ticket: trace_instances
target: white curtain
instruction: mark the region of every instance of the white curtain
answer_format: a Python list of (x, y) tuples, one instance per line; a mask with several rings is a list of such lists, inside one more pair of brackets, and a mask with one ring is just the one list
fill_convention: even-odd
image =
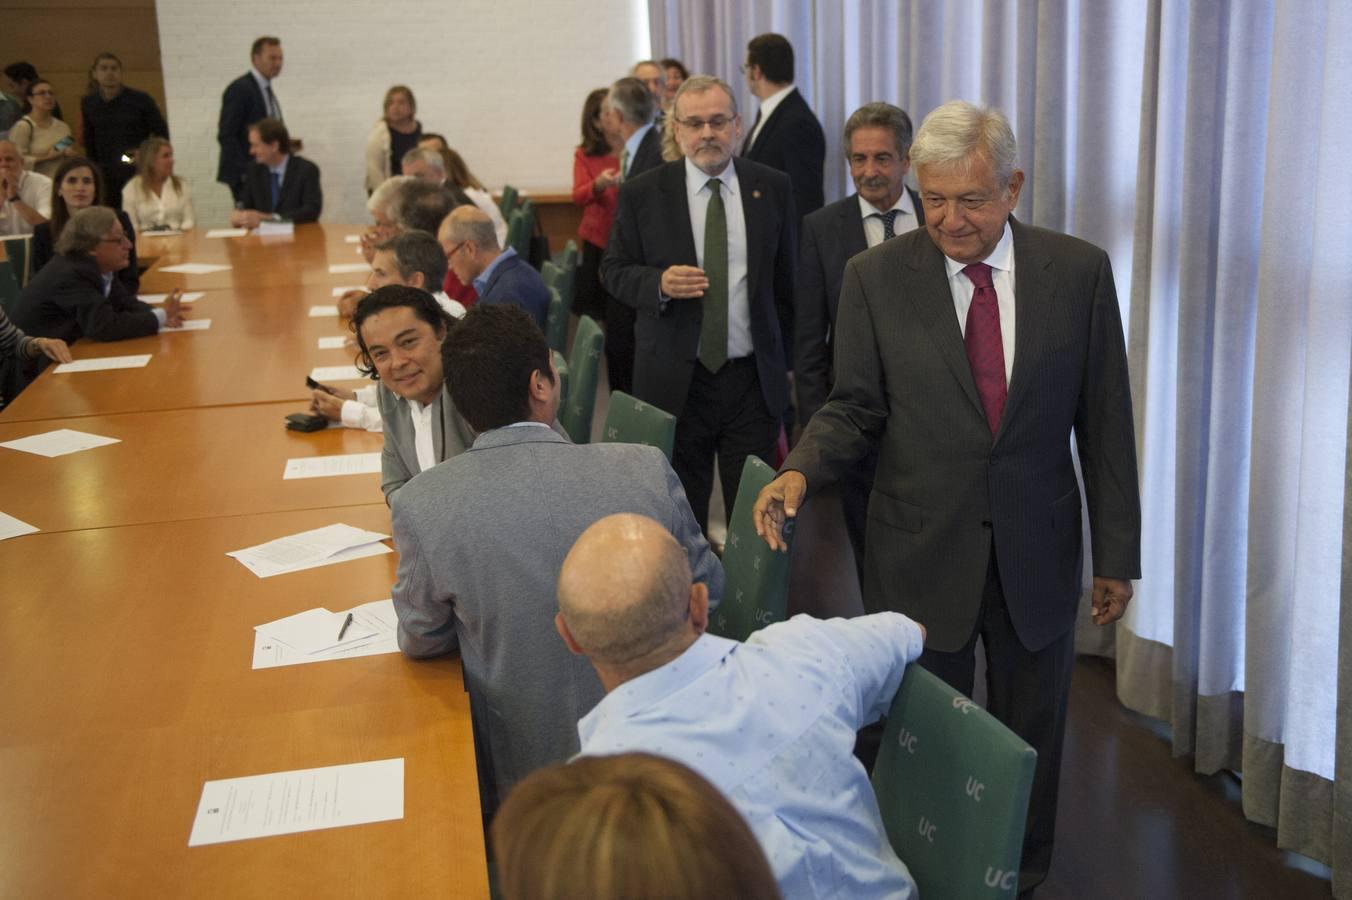
[(1352, 211), (1345, 174), (1352, 147), (1352, 5), (1341, 0), (1290, 2), (1030, 0), (871, 0), (842, 4), (796, 0), (649, 2), (653, 51), (728, 80), (754, 116), (739, 68), (752, 35), (777, 30), (795, 44), (798, 85), (827, 130), (827, 201), (849, 193), (839, 134), (850, 111), (873, 99), (898, 103), (918, 122), (936, 105), (958, 97), (1000, 106), (1014, 124), (1029, 181), (1016, 214), (1026, 221), (1079, 235), (1109, 250), (1129, 337), (1144, 511), (1143, 572), (1135, 601), (1115, 635), (1081, 620), (1080, 649), (1117, 656), (1119, 695), (1126, 705), (1171, 723), (1176, 754), (1193, 754), (1197, 771), (1242, 770), (1245, 815), (1276, 828), (1278, 844), (1333, 864), (1335, 895), (1352, 898), (1352, 699), (1338, 705), (1339, 641), (1344, 697), (1352, 697), (1352, 531), (1349, 400), (1352, 365)]

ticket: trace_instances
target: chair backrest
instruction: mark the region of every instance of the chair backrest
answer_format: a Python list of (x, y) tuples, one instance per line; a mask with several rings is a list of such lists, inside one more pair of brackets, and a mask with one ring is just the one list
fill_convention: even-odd
[(563, 271), (560, 266), (551, 261), (543, 261), (540, 271), (542, 279), (548, 287), (558, 287), (558, 280), (561, 276)]
[(514, 249), (524, 258), (521, 248), (528, 245), (529, 238), (524, 217), (520, 209), (511, 212), (508, 218), (508, 228), (506, 242), (506, 246)]
[(579, 260), (579, 251), (575, 240), (570, 239), (566, 242), (562, 259), (564, 268), (569, 269), (576, 270)]
[(598, 324), (588, 316), (582, 316), (579, 322), (569, 357), (570, 387), (559, 412), (559, 420), (575, 444), (589, 443), (603, 346), (604, 336)]
[(560, 380), (560, 397), (567, 397), (570, 373), (568, 363), (562, 354), (557, 351), (551, 351), (552, 358)]
[(518, 190), (514, 187), (510, 185), (504, 185), (499, 202), (499, 207), (504, 217), (510, 217), (510, 215), (515, 209), (517, 204)]
[(873, 773), (873, 783), (890, 843), (915, 879), (920, 897), (941, 897), (954, 899), (1016, 897), (1023, 835), (1036, 757), (1033, 749), (998, 720), (930, 672), (915, 665), (909, 666), (888, 713), (886, 728)]
[[(729, 516), (727, 536), (723, 557), (725, 576), (724, 596), (718, 609), (712, 613), (709, 629), (713, 634), (741, 641), (757, 630), (786, 618), (790, 552), (774, 552), (755, 532), (752, 510), (757, 495), (775, 476), (775, 471), (758, 457), (748, 456), (744, 465), (736, 497)], [(784, 536), (792, 549), (792, 519)]]
[(657, 407), (639, 400), (622, 391), (615, 390), (610, 393), (602, 438), (603, 442), (635, 443), (659, 447), (670, 461), (673, 454), (676, 423), (676, 417)]
[(14, 267), (9, 260), (0, 261), (0, 308), (4, 309), (7, 314), (12, 312), (20, 294), (20, 287), (14, 271)]
[(3, 258), (8, 260), (13, 267), (13, 273), (20, 287), (26, 286), (29, 276), (30, 248), (31, 236), (23, 235), (3, 239), (5, 250)]
[(545, 333), (549, 345), (553, 350), (561, 352), (565, 349), (568, 329), (568, 311), (561, 292), (557, 287), (549, 286), (550, 300), (548, 306)]
[(576, 252), (570, 253), (566, 250), (561, 259), (555, 286), (558, 287), (563, 298), (566, 314), (570, 316), (574, 305), (577, 264), (578, 260)]
[[(526, 260), (531, 260), (531, 239), (535, 224), (535, 205), (533, 200), (528, 198), (521, 201), (517, 211), (523, 220), (516, 237), (512, 244), (519, 256)], [(509, 241), (511, 239), (509, 230)]]

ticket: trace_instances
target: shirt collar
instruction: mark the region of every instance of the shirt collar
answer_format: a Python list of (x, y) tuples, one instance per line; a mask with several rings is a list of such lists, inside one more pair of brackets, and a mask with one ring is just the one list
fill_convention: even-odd
[(648, 132), (654, 127), (651, 122), (641, 127), (631, 135), (629, 139), (625, 142), (624, 149), (628, 151), (630, 162), (632, 160), (637, 151), (639, 145)]
[(791, 84), (761, 101), (759, 112), (760, 117), (763, 123), (787, 97), (791, 92), (795, 90), (795, 86)]
[(100, 277), (102, 282), (102, 294), (106, 297), (110, 294), (111, 286), (115, 276), (115, 273), (109, 272), (100, 273)]
[(515, 249), (509, 246), (502, 251), (477, 277), (472, 280), (472, 285), (481, 297), (484, 293), (487, 284), (495, 270), (507, 260), (517, 256)]
[(737, 642), (705, 633), (700, 637), (675, 660), (624, 683), (608, 693), (594, 709), (579, 721), (578, 729), (582, 744), (587, 744), (590, 737), (608, 723), (622, 720), (673, 694), (725, 659), (741, 645)]
[(879, 210), (861, 196), (857, 194), (861, 213), (861, 217), (865, 219), (872, 215), (880, 214), (894, 209), (911, 216), (915, 215), (913, 203), (909, 191), (904, 186), (897, 201), (887, 210)]
[(285, 154), (278, 165), (274, 167), (269, 167), (269, 171), (278, 175), (284, 180), (284, 178), (287, 168), (289, 162), (290, 154)]
[(512, 428), (521, 428), (534, 426), (543, 427), (548, 429), (552, 427), (545, 423), (533, 421), (521, 421), (501, 427)]
[(708, 181), (712, 178), (717, 178), (721, 183), (721, 190), (726, 197), (737, 197), (738, 182), (735, 165), (731, 159), (722, 172), (717, 176), (711, 176), (700, 169), (687, 157), (685, 163), (686, 183), (688, 198), (693, 201), (700, 191), (706, 189)]
[[(1014, 262), (1012, 232), (1007, 220), (1001, 238), (993, 250), (982, 262), (997, 270), (1012, 272)], [(967, 264), (962, 263), (945, 256), (945, 264), (948, 277), (951, 279), (962, 273)]]
[(265, 95), (267, 90), (270, 85), (270, 80), (262, 75), (252, 64), (250, 68), (250, 73)]

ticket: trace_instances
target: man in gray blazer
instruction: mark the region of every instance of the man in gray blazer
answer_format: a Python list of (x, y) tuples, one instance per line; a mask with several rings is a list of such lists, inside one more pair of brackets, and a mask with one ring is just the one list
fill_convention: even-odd
[(414, 475), (464, 451), (473, 441), (472, 431), (446, 393), (442, 365), (442, 344), (453, 321), (428, 291), (401, 285), (386, 285), (360, 300), (352, 322), (360, 350), (358, 367), (366, 374), (379, 376), (377, 404), (383, 424), (382, 490), (388, 502)]
[(834, 388), (775, 479), (757, 499), (757, 529), (773, 547), (782, 545), (779, 528), (814, 488), (837, 479), (876, 439), (881, 452), (868, 510), (864, 588), (866, 609), (902, 611), (928, 627), (928, 643), (920, 662), (969, 696), (973, 687), (975, 642), (981, 636), (986, 652), (989, 709), (1039, 752), (1019, 877), (1021, 891), (1043, 880), (1050, 865), (1060, 759), (1082, 571), (1081, 502), (1069, 445), (1073, 431), (1084, 478), (1092, 543), (1094, 621), (1102, 626), (1121, 617), (1139, 574), (1140, 511), (1130, 390), (1119, 310), (1107, 253), (1076, 238), (1020, 224), (1011, 217), (1023, 182), (1013, 134), (1000, 112), (953, 101), (928, 115), (912, 146), (926, 226), (856, 256), (846, 266), (837, 321)]
[(428, 657), (459, 649), (478, 734), (481, 789), (488, 812), (513, 784), (538, 767), (565, 760), (578, 752), (577, 722), (603, 697), (602, 685), (584, 659), (572, 655), (558, 640), (554, 624), (557, 578), (565, 555), (582, 532), (596, 520), (621, 511), (649, 516), (664, 525), (687, 551), (695, 580), (707, 584), (712, 604), (722, 596), (723, 572), (694, 518), (677, 477), (659, 449), (637, 445), (611, 444), (574, 445), (551, 429), (559, 403), (559, 387), (546, 340), (528, 314), (513, 305), (476, 306), (446, 337), (443, 363), (449, 395), (478, 435), (469, 451), (415, 477), (392, 497), (393, 535), (400, 559), (393, 595), (400, 647), (411, 657)]

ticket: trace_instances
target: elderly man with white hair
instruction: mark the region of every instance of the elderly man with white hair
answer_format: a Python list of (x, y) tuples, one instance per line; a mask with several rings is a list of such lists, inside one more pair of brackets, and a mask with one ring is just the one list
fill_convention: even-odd
[(51, 214), (52, 183), (50, 178), (35, 172), (25, 170), (22, 156), (15, 144), (7, 140), (0, 140), (0, 235), (31, 235), (35, 227), (47, 221)]
[(970, 696), (978, 636), (985, 648), (989, 710), (1038, 751), (1020, 875), (1020, 891), (1044, 880), (1051, 862), (1061, 752), (1082, 576), (1082, 502), (1071, 452), (1073, 434), (1083, 476), (1093, 560), (1092, 619), (1101, 626), (1121, 618), (1140, 573), (1140, 508), (1130, 387), (1121, 319), (1109, 259), (1103, 250), (1076, 238), (1024, 224), (1012, 217), (1024, 182), (1009, 121), (997, 110), (954, 100), (927, 115), (910, 149), (924, 212), (924, 226), (854, 256), (845, 269), (836, 323), (835, 387), (754, 509), (758, 530), (772, 547), (780, 547), (780, 527), (817, 488), (836, 480), (875, 442), (880, 442), (879, 463), (868, 509), (863, 591), (866, 609), (900, 611), (925, 622), (930, 636), (920, 663)]

